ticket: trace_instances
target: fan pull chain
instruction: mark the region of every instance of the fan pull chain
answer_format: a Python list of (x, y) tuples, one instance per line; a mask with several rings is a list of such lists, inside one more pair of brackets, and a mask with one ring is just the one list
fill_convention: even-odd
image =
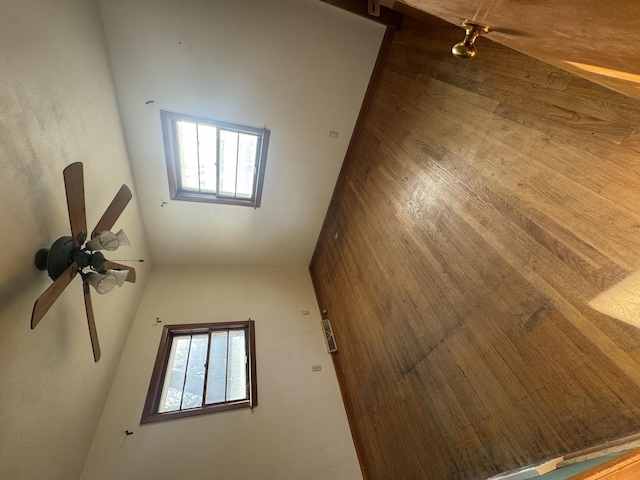
[(139, 262), (141, 263), (145, 261), (142, 259), (113, 259), (110, 261), (123, 262)]

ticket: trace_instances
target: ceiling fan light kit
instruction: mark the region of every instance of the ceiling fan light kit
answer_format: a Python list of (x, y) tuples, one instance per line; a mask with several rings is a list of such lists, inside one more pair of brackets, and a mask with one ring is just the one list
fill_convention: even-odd
[(465, 30), (466, 34), (464, 40), (452, 46), (452, 54), (458, 58), (466, 59), (474, 57), (477, 53), (477, 49), (475, 46), (475, 41), (479, 35), (488, 33), (490, 30), (488, 26), (472, 21), (467, 20), (462, 23), (462, 26)]
[(95, 237), (86, 244), (86, 249), (91, 251), (103, 249), (109, 251), (114, 251), (120, 246), (130, 245), (129, 241), (122, 229), (117, 234), (110, 231), (102, 231)]
[(35, 264), (38, 269), (47, 271), (54, 283), (35, 301), (31, 319), (31, 329), (35, 328), (56, 300), (73, 279), (79, 274), (82, 278), (85, 306), (94, 358), (97, 363), (101, 356), (88, 285), (92, 285), (100, 295), (109, 292), (116, 286), (122, 286), (125, 281), (135, 282), (135, 270), (131, 267), (118, 264), (107, 260), (99, 250), (113, 251), (123, 245), (131, 245), (123, 230), (113, 233), (111, 229), (133, 196), (126, 184), (122, 186), (92, 232), (91, 238), (87, 243), (87, 232), (85, 210), (83, 164), (78, 161), (66, 167), (63, 172), (71, 231), (71, 236), (60, 237), (48, 248), (39, 250), (35, 257)]
[(98, 293), (102, 295), (111, 291), (117, 285), (118, 281), (117, 276), (107, 273), (114, 270), (108, 270), (106, 274), (102, 273), (93, 272), (85, 273), (84, 278), (85, 282), (86, 282), (94, 288), (95, 288)]

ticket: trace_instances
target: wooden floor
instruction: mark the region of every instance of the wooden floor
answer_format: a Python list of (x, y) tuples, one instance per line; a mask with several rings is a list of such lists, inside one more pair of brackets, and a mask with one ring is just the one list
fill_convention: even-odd
[(439, 24), (423, 25), (407, 20), (393, 43), (358, 140), (343, 172), (310, 268), (321, 308), (327, 308), (340, 350), (335, 359), (352, 428), (366, 478), (392, 480), (426, 479), (445, 480), (479, 479), (640, 431), (640, 283), (632, 275), (640, 270), (640, 104), (481, 38), (478, 57), (470, 61), (456, 60), (448, 51), (461, 37), (461, 30)]

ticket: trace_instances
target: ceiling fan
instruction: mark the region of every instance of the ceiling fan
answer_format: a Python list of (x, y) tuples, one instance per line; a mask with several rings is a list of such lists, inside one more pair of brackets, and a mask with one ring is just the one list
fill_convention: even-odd
[(131, 191), (126, 185), (122, 186), (98, 222), (87, 242), (87, 228), (85, 204), (83, 165), (80, 161), (67, 166), (63, 172), (71, 231), (71, 235), (58, 238), (49, 248), (39, 250), (36, 255), (35, 264), (38, 269), (47, 271), (54, 283), (35, 301), (31, 319), (31, 329), (34, 329), (64, 290), (78, 274), (82, 277), (85, 307), (95, 363), (99, 361), (101, 355), (89, 289), (90, 284), (100, 293), (106, 293), (116, 285), (121, 286), (125, 281), (135, 282), (135, 272), (133, 268), (106, 260), (100, 249), (114, 250), (120, 245), (129, 245), (128, 239), (122, 230), (116, 234), (110, 231), (132, 197)]

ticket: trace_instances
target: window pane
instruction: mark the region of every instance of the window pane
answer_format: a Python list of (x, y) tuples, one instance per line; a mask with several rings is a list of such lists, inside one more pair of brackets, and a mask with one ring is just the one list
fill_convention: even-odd
[(239, 134), (238, 159), (238, 168), (236, 196), (242, 198), (250, 198), (253, 196), (255, 171), (258, 139), (257, 136), (248, 134)]
[(202, 406), (203, 398), (206, 359), (208, 338), (207, 334), (201, 335), (193, 335), (191, 338), (191, 344), (186, 373), (186, 380), (183, 395), (181, 409), (186, 409), (200, 407)]
[(198, 124), (198, 138), (199, 156), (200, 164), (199, 168), (200, 176), (200, 191), (214, 194), (217, 192), (216, 165), (217, 150), (216, 146), (217, 142), (217, 128), (213, 126)]
[(169, 185), (172, 200), (178, 200), (228, 204), (259, 207), (261, 202), (264, 168), (269, 138), (268, 130), (202, 118), (162, 111), (161, 116), (167, 162)]
[(220, 130), (220, 184), (219, 195), (223, 196), (234, 197), (236, 193), (237, 160), (238, 148), (238, 133), (232, 131)]
[(211, 333), (211, 340), (208, 372), (207, 391), (205, 403), (208, 404), (223, 402), (225, 401), (226, 375), (227, 367), (227, 352), (228, 336), (226, 331), (215, 331)]
[(247, 374), (246, 355), (245, 330), (231, 330), (229, 334), (228, 371), (227, 376), (227, 389), (226, 396), (227, 401), (233, 401), (247, 398)]
[(184, 121), (177, 121), (176, 123), (179, 151), (181, 185), (184, 190), (195, 191), (199, 191), (199, 170), (198, 151), (197, 128), (197, 124)]
[(236, 409), (252, 408), (258, 404), (255, 370), (255, 333), (254, 320), (229, 322), (175, 325), (165, 326), (143, 412), (141, 424)]
[(181, 404), (183, 388), (185, 378), (187, 361), (191, 336), (181, 336), (173, 339), (164, 382), (159, 409), (160, 413), (179, 410)]

